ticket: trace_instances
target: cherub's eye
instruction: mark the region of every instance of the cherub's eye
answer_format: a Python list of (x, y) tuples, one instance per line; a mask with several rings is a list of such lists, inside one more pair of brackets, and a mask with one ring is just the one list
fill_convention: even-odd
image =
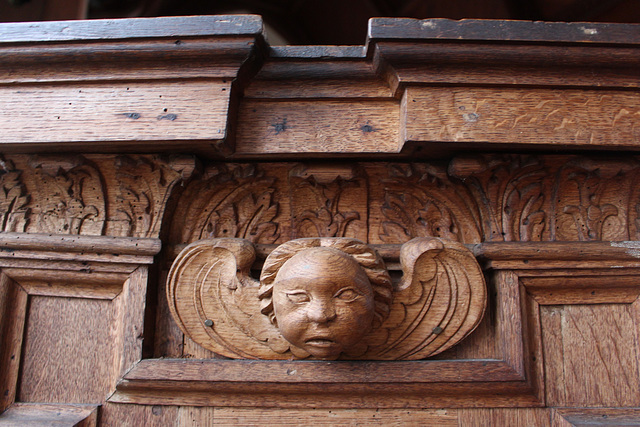
[(291, 292), (286, 294), (289, 300), (293, 303), (298, 304), (305, 303), (310, 301), (310, 299), (307, 293), (305, 292)]
[(355, 290), (351, 288), (344, 288), (340, 290), (334, 295), (334, 298), (336, 298), (346, 302), (350, 302), (355, 300), (356, 299), (360, 296), (360, 293)]

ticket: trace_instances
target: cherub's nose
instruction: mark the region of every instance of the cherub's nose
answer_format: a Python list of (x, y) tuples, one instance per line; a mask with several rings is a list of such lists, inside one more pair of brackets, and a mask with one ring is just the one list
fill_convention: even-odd
[(335, 308), (333, 304), (320, 301), (317, 301), (309, 307), (308, 316), (309, 320), (314, 322), (321, 323), (327, 323), (336, 318), (336, 313)]

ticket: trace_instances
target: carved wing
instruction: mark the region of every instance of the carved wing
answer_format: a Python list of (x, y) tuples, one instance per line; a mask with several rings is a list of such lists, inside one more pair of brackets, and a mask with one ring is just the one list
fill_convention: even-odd
[(486, 287), (483, 274), (473, 254), (460, 243), (433, 238), (416, 238), (404, 244), (401, 249), (400, 260), (404, 274), (394, 293), (394, 301), (390, 315), (380, 328), (367, 337), (370, 348), (362, 358), (385, 360), (416, 360), (437, 354), (453, 346), (474, 330), (482, 318), (486, 305)]
[(260, 311), (258, 294), (259, 282), (250, 276), (250, 268), (255, 258), (254, 246), (246, 240), (225, 238), (201, 240), (186, 247), (174, 261), (167, 280), (167, 296), (171, 312), (181, 330), (196, 343), (220, 355), (233, 358), (282, 359), (289, 346), (278, 331)]

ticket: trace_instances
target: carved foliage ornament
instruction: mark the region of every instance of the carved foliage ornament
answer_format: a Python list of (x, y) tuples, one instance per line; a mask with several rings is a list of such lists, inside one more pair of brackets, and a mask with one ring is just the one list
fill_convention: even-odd
[(360, 241), (349, 238), (312, 238), (292, 240), (277, 247), (265, 261), (259, 281), (251, 277), (250, 270), (256, 257), (253, 245), (245, 239), (222, 238), (197, 241), (185, 248), (175, 260), (168, 277), (167, 294), (172, 315), (184, 333), (200, 345), (218, 354), (232, 358), (272, 359), (311, 358), (320, 359), (417, 360), (439, 353), (453, 346), (475, 329), (482, 317), (486, 304), (486, 289), (482, 272), (471, 252), (459, 243), (433, 238), (416, 238), (402, 245), (399, 256), (404, 276), (398, 281), (392, 280), (382, 259), (375, 250)]

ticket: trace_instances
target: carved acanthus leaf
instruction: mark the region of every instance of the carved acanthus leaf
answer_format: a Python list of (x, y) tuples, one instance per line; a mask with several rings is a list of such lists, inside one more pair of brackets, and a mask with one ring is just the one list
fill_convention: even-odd
[(21, 180), (21, 171), (15, 169), (13, 162), (5, 159), (0, 156), (0, 216), (1, 226), (0, 230), (13, 232), (17, 231), (24, 232), (27, 225), (28, 217), (30, 210), (28, 206), (30, 198), (26, 191), (25, 187)]
[(79, 156), (72, 157), (36, 156), (31, 159), (30, 163), (39, 186), (36, 191), (39, 197), (33, 199), (37, 205), (33, 209), (37, 216), (37, 222), (29, 224), (35, 227), (31, 231), (67, 234), (101, 235), (104, 228), (106, 216), (104, 180), (100, 171), (83, 157)]
[(205, 169), (203, 176), (189, 184), (182, 195), (174, 215), (178, 220), (173, 223), (170, 240), (177, 243), (192, 242), (202, 238), (234, 237), (246, 239), (255, 243), (273, 243), (279, 236), (278, 225), (275, 220), (279, 212), (279, 204), (274, 199), (274, 178), (265, 176), (261, 170), (255, 165), (225, 164), (210, 164)]
[(423, 164), (391, 164), (389, 168), (389, 178), (384, 180), (384, 201), (381, 209), (384, 217), (379, 235), (382, 240), (389, 243), (396, 243), (406, 241), (414, 237), (439, 237), (462, 242), (475, 242), (480, 241), (479, 215), (475, 203), (466, 189), (462, 186), (451, 181), (443, 169), (433, 165)]
[(322, 165), (298, 165), (291, 170), (289, 176), (289, 186), (291, 198), (293, 221), (293, 236), (298, 238), (303, 237), (350, 237), (366, 239), (367, 235), (367, 179), (362, 170), (352, 166), (341, 167)]
[(540, 241), (547, 221), (544, 205), (544, 180), (550, 176), (538, 157), (519, 155), (478, 155), (480, 156), (454, 158), (449, 167), (449, 174), (453, 177), (460, 179), (474, 195), (482, 216), (484, 241), (508, 241), (529, 240)]
[(190, 178), (195, 168), (195, 158), (191, 156), (168, 157), (154, 156), (118, 156), (115, 160), (116, 176), (119, 186), (118, 195), (116, 200), (117, 208), (117, 217), (114, 222), (121, 224), (121, 234), (134, 237), (154, 237), (159, 234), (162, 217), (173, 188), (177, 183)]
[(637, 162), (632, 160), (611, 162), (606, 160), (596, 162), (587, 158), (579, 157), (563, 165), (558, 172), (552, 195), (552, 210), (554, 214), (554, 225), (551, 231), (551, 240), (627, 240), (632, 233), (630, 229), (635, 221), (628, 217), (633, 215), (640, 201), (636, 199), (634, 206), (629, 206), (629, 200), (633, 200), (634, 195), (632, 189), (636, 184), (639, 169)]

